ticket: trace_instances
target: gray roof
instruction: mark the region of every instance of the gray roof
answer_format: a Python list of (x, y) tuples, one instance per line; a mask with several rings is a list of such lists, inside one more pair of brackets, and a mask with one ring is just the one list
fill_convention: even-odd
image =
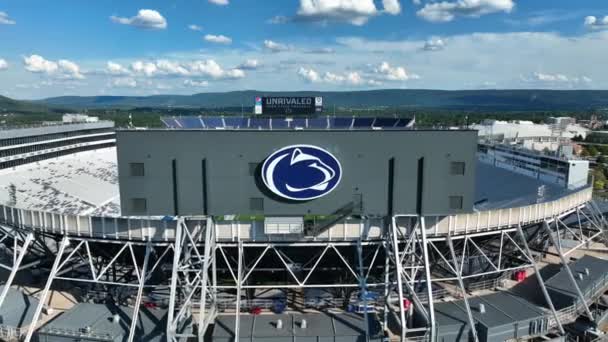
[[(28, 296), (14, 288), (10, 288), (0, 310), (0, 325), (19, 328), (28, 326), (32, 320), (34, 312), (39, 302), (36, 298)], [(0, 290), (1, 292), (5, 286), (0, 286)]]
[[(498, 327), (518, 323), (525, 323), (531, 320), (541, 318), (547, 315), (541, 308), (534, 304), (512, 294), (507, 292), (498, 292), (487, 295), (475, 297), (469, 297), (468, 299), (475, 322), (484, 326), (489, 330), (494, 327)], [(463, 300), (454, 301), (439, 303), (435, 303), (435, 314), (436, 320), (440, 333), (454, 333), (464, 329), (463, 332), (468, 330), (468, 322), (465, 304)], [(485, 308), (485, 313), (480, 313), (480, 304), (484, 304)]]
[[(586, 297), (590, 297), (594, 295), (595, 289), (600, 288), (605, 288), (608, 281), (608, 260), (601, 259), (593, 256), (586, 255), (581, 258), (569, 264), (569, 266), (581, 291)], [(563, 269), (546, 281), (546, 287), (550, 290), (557, 291), (569, 295), (573, 297), (577, 297), (576, 290), (568, 276), (566, 270)], [(589, 269), (589, 275), (586, 274), (586, 269)]]
[(569, 190), (563, 186), (547, 182), (484, 163), (478, 161), (476, 170), (475, 203), (475, 208), (479, 210), (484, 210), (519, 207), (537, 203), (538, 195), (538, 187), (545, 185), (545, 195), (542, 202), (552, 201), (558, 198), (574, 192), (581, 189)]
[[(312, 336), (330, 337), (337, 336), (361, 336), (365, 334), (365, 325), (363, 316), (352, 313), (342, 313), (338, 314), (326, 313), (311, 313), (293, 314), (274, 314), (252, 315), (242, 314), (240, 317), (240, 324), (239, 335), (242, 339), (251, 337), (258, 338), (305, 336)], [(234, 315), (221, 315), (216, 319), (213, 334), (213, 338), (225, 338), (234, 336), (235, 319)], [(377, 336), (380, 331), (375, 315), (369, 314), (370, 336)], [(283, 329), (277, 329), (275, 325), (280, 318), (283, 323)], [(301, 323), (303, 319), (307, 321), (307, 327), (302, 330)]]
[[(79, 303), (69, 310), (65, 312), (38, 330), (38, 335), (93, 337), (111, 341), (117, 340), (125, 342), (128, 337), (134, 308), (104, 304)], [(136, 340), (141, 341), (157, 342), (164, 341), (166, 318), (167, 310), (151, 309), (141, 307), (138, 318), (138, 330), (136, 333)], [(119, 315), (120, 319), (119, 323), (115, 323), (111, 320), (115, 314)], [(84, 329), (88, 326), (90, 330), (87, 333)]]

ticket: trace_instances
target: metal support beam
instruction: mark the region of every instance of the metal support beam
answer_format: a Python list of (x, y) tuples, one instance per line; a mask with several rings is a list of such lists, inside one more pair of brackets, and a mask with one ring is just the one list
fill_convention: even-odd
[(359, 238), (357, 246), (357, 256), (359, 268), (359, 281), (360, 295), (363, 295), (364, 309), (365, 340), (368, 341), (369, 339), (368, 306), (367, 295), (367, 289), (365, 273), (364, 268), (362, 247), (361, 242)]
[[(13, 266), (10, 273), (8, 278), (3, 287), (2, 293), (0, 295), (0, 308), (1, 308), (10, 288), (15, 277), (19, 269), (23, 259), (28, 250), (28, 248), (33, 239), (33, 233), (28, 233), (24, 241), (19, 250), (19, 254), (14, 261)], [(15, 248), (18, 246), (16, 238), (15, 240)], [(14, 253), (17, 251), (15, 250), (12, 252)]]
[[(557, 243), (550, 228), (548, 223), (544, 220), (543, 224), (548, 234), (552, 244), (556, 247), (559, 256), (563, 266), (571, 282), (574, 287), (581, 302), (589, 319), (593, 322), (593, 316), (581, 291), (574, 277), (566, 259), (562, 251), (561, 244), (561, 240), (559, 236), (559, 227), (555, 234), (558, 236)], [(557, 227), (557, 221), (556, 224)]]
[(241, 297), (241, 293), (243, 266), (243, 246), (242, 242), (239, 237), (238, 250), (238, 256), (237, 279), (236, 303), (236, 305), (235, 333), (234, 341), (239, 341), (240, 325), (240, 311)]
[[(204, 342), (204, 337), (207, 326), (205, 323), (206, 319), (206, 303), (208, 292), (207, 284), (208, 282), (209, 264), (212, 252), (214, 249), (214, 236), (213, 232), (214, 228), (210, 217), (206, 222), (205, 241), (203, 266), (201, 279), (201, 302), (199, 311), (198, 338), (199, 342)], [(215, 303), (211, 304), (215, 306)]]
[(520, 225), (518, 225), (518, 231), (528, 258), (532, 265), (534, 269), (535, 274), (540, 286), (544, 296), (546, 302), (552, 312), (557, 324), (561, 334), (565, 335), (564, 329), (561, 323), (557, 312), (553, 304), (545, 285), (537, 265), (533, 257), (530, 249), (526, 240), (526, 238)]
[(64, 236), (58, 248), (57, 255), (54, 262), (45, 286), (41, 294), (38, 305), (36, 308), (35, 312), (27, 332), (24, 342), (30, 342), (31, 340), (44, 305), (45, 305), (46, 299), (54, 278), (57, 271), (59, 267), (65, 249), (69, 244), (69, 240), (67, 236)]
[(172, 269), (168, 316), (167, 325), (167, 337), (168, 341), (176, 341), (176, 335), (177, 325), (174, 321), (174, 317), (176, 302), (176, 294), (178, 287), (177, 283), (178, 277), (179, 262), (181, 257), (182, 251), (183, 227), (184, 225), (183, 218), (179, 218), (176, 227), (176, 235), (174, 243), (174, 252)]
[(471, 330), (473, 334), (473, 340), (476, 342), (478, 341), (478, 336), (475, 325), (475, 321), (473, 317), (464, 284), (456, 255), (452, 241), (451, 237), (448, 233), (447, 242), (450, 252), (454, 268), (462, 294)]
[(398, 302), (400, 318), (401, 326), (401, 331), (400, 342), (406, 342), (407, 322), (405, 316), (404, 306), (403, 285), (403, 271), (400, 257), (399, 252), (399, 248), (398, 241), (396, 218), (392, 216), (391, 220), (392, 242), (393, 252), (395, 260), (396, 274), (398, 291), (399, 304)]
[(148, 266), (151, 249), (151, 243), (149, 242), (147, 243), (143, 264), (141, 271), (139, 275), (139, 285), (136, 300), (134, 305), (134, 309), (131, 320), (132, 319), (129, 332), (128, 342), (133, 342), (135, 334), (137, 327), (138, 317), (140, 309), (143, 292), (143, 288), (146, 280), (146, 274)]
[(431, 328), (430, 331), (430, 341), (432, 342), (436, 341), (436, 325), (434, 308), (432, 288), (432, 283), (430, 269), (430, 263), (428, 249), (428, 243), (426, 235), (426, 228), (424, 215), (419, 217), (420, 223), (419, 228), (420, 228), (422, 240), (423, 256), (425, 272), (425, 277), (427, 290), (428, 300), (428, 304)]

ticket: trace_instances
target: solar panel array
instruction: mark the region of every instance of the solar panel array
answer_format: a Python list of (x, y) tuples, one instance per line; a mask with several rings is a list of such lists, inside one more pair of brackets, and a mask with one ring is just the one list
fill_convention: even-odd
[(402, 129), (413, 128), (414, 120), (406, 118), (370, 117), (331, 117), (300, 118), (286, 118), (226, 117), (166, 117), (161, 119), (167, 128), (176, 129), (243, 129), (266, 130), (297, 129), (341, 129), (346, 130), (369, 129)]

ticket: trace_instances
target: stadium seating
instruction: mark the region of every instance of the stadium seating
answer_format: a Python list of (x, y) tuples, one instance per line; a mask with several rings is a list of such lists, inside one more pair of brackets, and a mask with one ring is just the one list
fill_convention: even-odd
[(291, 118), (279, 117), (271, 118), (249, 117), (199, 117), (188, 116), (184, 117), (169, 117), (161, 118), (162, 123), (169, 129), (244, 129), (267, 130), (294, 129), (329, 129), (346, 130), (369, 129), (402, 129), (413, 128), (414, 120), (406, 118), (386, 118), (364, 117), (332, 117), (326, 116), (306, 118), (302, 117)]

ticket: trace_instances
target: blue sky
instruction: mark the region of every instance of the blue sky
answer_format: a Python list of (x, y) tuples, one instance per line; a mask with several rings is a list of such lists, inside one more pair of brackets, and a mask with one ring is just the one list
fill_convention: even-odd
[(178, 94), (248, 89), (271, 90), (338, 90), (395, 88), (467, 89), (508, 88), (608, 89), (608, 8), (606, 0), (441, 0), (282, 0), (278, 1), (226, 0), (92, 1), (64, 0), (48, 1), (0, 0), (0, 94), (17, 98), (38, 98), (67, 95), (127, 95)]

